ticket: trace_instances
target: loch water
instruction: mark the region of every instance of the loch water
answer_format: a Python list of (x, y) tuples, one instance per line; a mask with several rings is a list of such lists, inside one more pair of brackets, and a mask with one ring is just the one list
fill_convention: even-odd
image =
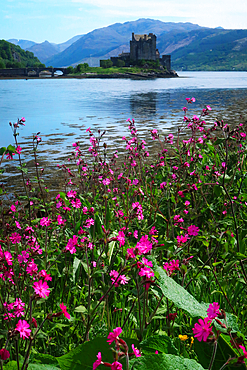
[(146, 138), (149, 134), (148, 130), (156, 128), (162, 134), (173, 133), (177, 132), (177, 126), (183, 122), (183, 108), (186, 104), (185, 98), (194, 96), (197, 101), (191, 106), (187, 115), (199, 115), (202, 109), (209, 104), (212, 108), (208, 120), (213, 123), (217, 119), (223, 119), (230, 123), (239, 119), (240, 115), (247, 121), (247, 72), (178, 72), (179, 78), (160, 78), (151, 80), (111, 79), (68, 79), (64, 78), (44, 79), (18, 79), (0, 80), (0, 147), (14, 142), (9, 122), (16, 122), (17, 118), (26, 117), (26, 126), (20, 128), (18, 140), (24, 149), (23, 154), (29, 157), (31, 150), (32, 135), (39, 132), (42, 139), (40, 150), (41, 154), (53, 160), (65, 157), (67, 153), (71, 151), (72, 143), (79, 140), (83, 144), (88, 143), (88, 134), (86, 130), (89, 126), (94, 132), (98, 130), (106, 131), (105, 139), (110, 147), (119, 148), (124, 145), (120, 137), (128, 133), (126, 119), (134, 118), (141, 137)]

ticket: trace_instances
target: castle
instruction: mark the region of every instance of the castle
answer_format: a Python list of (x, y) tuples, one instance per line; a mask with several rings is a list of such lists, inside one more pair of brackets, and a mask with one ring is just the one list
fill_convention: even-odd
[(141, 35), (136, 35), (132, 32), (132, 40), (130, 40), (130, 53), (122, 53), (115, 57), (110, 57), (114, 67), (117, 65), (118, 60), (122, 60), (125, 62), (125, 66), (129, 66), (132, 64), (136, 64), (138, 61), (143, 60), (155, 61), (158, 60), (162, 66), (166, 67), (167, 71), (171, 69), (171, 55), (163, 55), (160, 58), (160, 54), (156, 46), (156, 41), (157, 37), (152, 33)]

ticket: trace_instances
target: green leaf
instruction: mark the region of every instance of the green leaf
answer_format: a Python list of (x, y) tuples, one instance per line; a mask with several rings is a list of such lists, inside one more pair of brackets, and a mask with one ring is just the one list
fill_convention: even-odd
[(62, 370), (92, 370), (93, 364), (97, 359), (96, 355), (97, 357), (98, 352), (101, 352), (102, 358), (103, 361), (113, 363), (113, 357), (110, 348), (109, 344), (107, 342), (107, 338), (101, 338), (96, 338), (91, 341), (80, 344), (77, 348), (62, 356), (57, 358), (59, 365)]
[(57, 359), (53, 356), (48, 354), (36, 353), (33, 358), (32, 362), (37, 363), (35, 362), (45, 364), (54, 365), (58, 366), (58, 363)]
[[(222, 334), (221, 334), (218, 340), (218, 346), (215, 359), (212, 370), (219, 370), (226, 362), (230, 357), (238, 357), (234, 350), (226, 338), (228, 337)], [(213, 348), (212, 344), (209, 344), (204, 342), (200, 342), (196, 339), (194, 343), (194, 348), (196, 353), (198, 357), (199, 362), (206, 368), (208, 368), (212, 355)], [(228, 365), (224, 370), (232, 370), (236, 369), (236, 365)], [(244, 370), (246, 366), (242, 365), (237, 369)]]
[(73, 282), (75, 282), (75, 280), (76, 272), (80, 264), (80, 260), (76, 257), (75, 256), (73, 263)]
[(6, 147), (1, 147), (0, 150), (0, 155), (3, 155), (6, 151), (7, 150)]
[(47, 364), (42, 364), (38, 363), (40, 364), (29, 364), (28, 366), (28, 370), (60, 370), (60, 368), (56, 366)]
[(7, 150), (9, 153), (14, 153), (16, 150), (14, 146), (10, 145), (8, 145)]
[(16, 370), (18, 369), (17, 364), (17, 362), (15, 361), (10, 361), (6, 364), (8, 365), (3, 366), (3, 369), (6, 370)]
[(157, 336), (150, 337), (142, 341), (140, 344), (142, 351), (144, 354), (149, 353), (153, 353), (157, 350), (162, 353), (169, 354), (178, 354), (178, 349), (174, 346), (173, 342), (170, 337), (163, 335), (155, 335)]
[(179, 308), (181, 308), (189, 313), (193, 317), (206, 317), (207, 315), (206, 308), (202, 305), (189, 293), (182, 287), (178, 284), (170, 277), (168, 277), (165, 271), (157, 265), (155, 258), (151, 258), (153, 265), (153, 270), (159, 275), (158, 279), (158, 283), (160, 287), (163, 294), (169, 299)]
[(84, 313), (87, 312), (87, 308), (86, 310), (85, 306), (81, 305), (79, 306), (77, 306), (74, 310), (74, 312), (80, 313)]
[(130, 360), (130, 364), (133, 365), (133, 369), (140, 370), (197, 370), (204, 370), (202, 366), (194, 360), (181, 357), (170, 354), (165, 354), (153, 354), (145, 355), (137, 359)]
[[(102, 361), (111, 363), (114, 361), (112, 352), (111, 347), (107, 342), (107, 337), (95, 337), (92, 341), (86, 342), (78, 346), (77, 348), (62, 356), (57, 358), (61, 370), (92, 370), (93, 364), (97, 359), (98, 352), (101, 352), (102, 357)], [(129, 348), (130, 353), (132, 351), (131, 344), (134, 344), (136, 348), (139, 343), (134, 339), (127, 339), (123, 338), (126, 342)], [(120, 361), (123, 365), (123, 370), (127, 369), (126, 368), (126, 360), (124, 359)], [(104, 368), (103, 366), (98, 368)]]

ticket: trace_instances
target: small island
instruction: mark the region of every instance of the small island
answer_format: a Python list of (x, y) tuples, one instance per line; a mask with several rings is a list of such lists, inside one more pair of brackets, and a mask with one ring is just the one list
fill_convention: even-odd
[[(130, 52), (123, 52), (117, 56), (114, 56), (109, 59), (104, 60), (100, 60), (100, 67), (90, 67), (88, 63), (80, 63), (74, 66), (64, 67), (55, 67), (38, 64), (36, 60), (36, 65), (28, 63), (20, 64), (15, 63), (8, 68), (6, 63), (2, 65), (2, 69), (0, 69), (0, 78), (23, 78), (27, 79), (52, 77), (57, 78), (112, 78), (145, 79), (165, 78), (178, 77), (177, 73), (171, 69), (171, 55), (161, 55), (156, 47), (156, 41), (157, 37), (152, 33), (141, 35), (136, 35), (132, 32), (132, 40), (130, 40)], [(13, 56), (9, 56), (14, 60), (16, 52)]]

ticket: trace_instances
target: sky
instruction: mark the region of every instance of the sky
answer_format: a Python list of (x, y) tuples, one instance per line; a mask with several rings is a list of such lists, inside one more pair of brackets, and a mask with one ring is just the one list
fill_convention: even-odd
[(160, 20), (166, 22), (189, 22), (208, 27), (217, 27), (243, 29), (247, 29), (247, 0), (241, 0), (141, 0), (0, 0), (0, 39), (19, 39), (30, 40), (39, 43), (47, 40), (54, 43), (61, 43), (66, 41), (74, 36), (87, 33), (97, 28), (105, 27), (114, 23), (132, 21), (141, 18), (150, 18)]

